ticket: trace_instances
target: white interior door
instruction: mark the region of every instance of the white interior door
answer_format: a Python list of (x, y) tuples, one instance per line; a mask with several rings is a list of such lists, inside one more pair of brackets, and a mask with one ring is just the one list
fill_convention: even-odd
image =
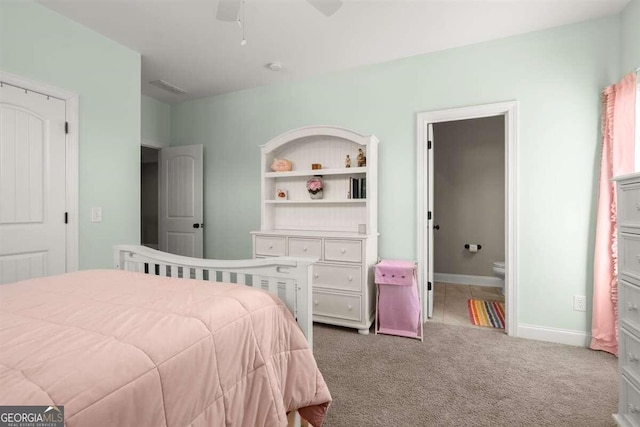
[(426, 247), (427, 255), (427, 300), (426, 317), (431, 318), (433, 313), (434, 287), (434, 225), (435, 221), (434, 202), (434, 182), (435, 178), (434, 169), (434, 145), (433, 124), (429, 123), (427, 126), (427, 138), (428, 142), (427, 157), (427, 173), (428, 179), (427, 198), (426, 196), (428, 216), (427, 227), (427, 243)]
[(66, 269), (66, 227), (65, 223), (66, 165), (65, 101), (3, 84), (0, 88), (0, 285), (26, 279), (64, 273)]
[(192, 257), (203, 258), (203, 145), (198, 145), (162, 148), (159, 155), (159, 249), (165, 252)]

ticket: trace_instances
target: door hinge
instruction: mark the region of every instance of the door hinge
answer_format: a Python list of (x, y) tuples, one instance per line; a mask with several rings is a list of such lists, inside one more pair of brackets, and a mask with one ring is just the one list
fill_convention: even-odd
[(428, 211), (428, 218), (426, 219), (431, 220), (432, 218), (432, 212), (430, 211)]
[(68, 134), (69, 132), (69, 123), (67, 122), (65, 122), (65, 134)]
[(430, 140), (428, 140), (428, 145), (427, 143), (428, 147), (426, 148), (431, 149), (432, 149), (432, 141)]
[(64, 223), (67, 224), (68, 224), (68, 212), (65, 212), (64, 219)]
[(432, 282), (428, 282), (428, 291), (431, 291), (432, 289)]

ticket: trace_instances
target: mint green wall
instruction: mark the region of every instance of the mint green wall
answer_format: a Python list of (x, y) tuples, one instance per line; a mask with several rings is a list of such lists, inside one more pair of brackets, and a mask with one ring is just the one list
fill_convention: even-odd
[[(632, 0), (621, 13), (621, 74), (625, 74), (632, 72), (640, 67), (640, 0)], [(636, 121), (636, 142), (635, 165), (635, 170), (640, 172), (640, 85), (639, 83), (637, 96)]]
[(621, 67), (622, 75), (631, 72), (640, 67), (640, 0), (632, 0), (621, 13), (621, 43), (622, 47), (621, 54)]
[[(140, 163), (139, 156), (140, 124), (140, 55), (38, 4), (28, 1), (0, 2), (0, 38), (1, 42), (0, 69), (11, 73), (78, 93), (79, 99), (79, 268), (112, 267), (113, 259), (111, 246), (118, 243), (139, 243), (140, 229)], [(101, 206), (103, 210), (103, 223), (90, 223), (90, 210), (92, 206)]]
[(170, 105), (165, 103), (143, 95), (141, 98), (141, 136), (143, 140), (153, 141), (163, 146), (169, 146), (171, 138), (170, 128), (171, 114)]
[(572, 311), (572, 295), (591, 295), (597, 173), (599, 158), (599, 90), (619, 78), (619, 15), (574, 25), (328, 75), (299, 82), (258, 88), (172, 105), (172, 144), (205, 144), (205, 188), (206, 256), (216, 258), (250, 257), (251, 251), (249, 232), (260, 227), (259, 184), (259, 145), (284, 132), (304, 125), (336, 125), (375, 135), (380, 139), (379, 190), (379, 251), (381, 258), (416, 258), (416, 112), (512, 100), (519, 100), (518, 195), (518, 282), (520, 323), (583, 331), (590, 330), (590, 314)]

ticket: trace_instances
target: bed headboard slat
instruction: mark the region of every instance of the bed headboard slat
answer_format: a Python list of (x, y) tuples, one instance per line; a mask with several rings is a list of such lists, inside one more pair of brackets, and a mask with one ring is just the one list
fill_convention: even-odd
[(237, 284), (247, 285), (246, 284), (246, 278), (245, 274), (241, 273), (237, 273)]

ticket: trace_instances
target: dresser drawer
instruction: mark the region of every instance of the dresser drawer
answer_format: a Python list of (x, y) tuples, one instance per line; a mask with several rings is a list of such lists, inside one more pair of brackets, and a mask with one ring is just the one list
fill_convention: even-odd
[(622, 370), (628, 375), (633, 377), (638, 381), (640, 381), (640, 339), (627, 330), (620, 328), (620, 334), (619, 338), (620, 342), (619, 363)]
[(627, 421), (631, 425), (636, 426), (640, 425), (640, 391), (623, 375), (621, 378), (621, 384), (620, 389), (621, 393), (619, 397), (619, 415)]
[(362, 287), (362, 270), (360, 266), (339, 265), (315, 264), (313, 268), (314, 274), (314, 281), (312, 285), (326, 288), (347, 290), (352, 291), (360, 291)]
[(636, 331), (640, 331), (640, 288), (625, 281), (621, 280), (619, 284), (619, 294), (618, 299), (620, 303), (618, 310), (621, 325), (627, 325), (636, 330)]
[(640, 235), (621, 233), (620, 238), (618, 243), (620, 256), (619, 261), (619, 270), (620, 274), (627, 275), (639, 280), (640, 280)]
[(313, 293), (313, 314), (316, 315), (350, 320), (361, 321), (361, 295), (342, 295), (315, 291)]
[(632, 183), (619, 185), (618, 198), (618, 207), (617, 216), (618, 224), (640, 225), (640, 182), (636, 183)]
[(362, 246), (360, 241), (342, 240), (337, 240), (325, 239), (324, 259), (330, 261), (336, 261), (355, 262), (359, 263), (362, 262)]
[(316, 258), (320, 259), (322, 255), (322, 249), (321, 251), (322, 244), (321, 239), (311, 239), (289, 238), (289, 256), (296, 257), (309, 257)]
[(280, 256), (285, 256), (285, 237), (257, 236), (256, 236), (255, 239), (255, 255)]

